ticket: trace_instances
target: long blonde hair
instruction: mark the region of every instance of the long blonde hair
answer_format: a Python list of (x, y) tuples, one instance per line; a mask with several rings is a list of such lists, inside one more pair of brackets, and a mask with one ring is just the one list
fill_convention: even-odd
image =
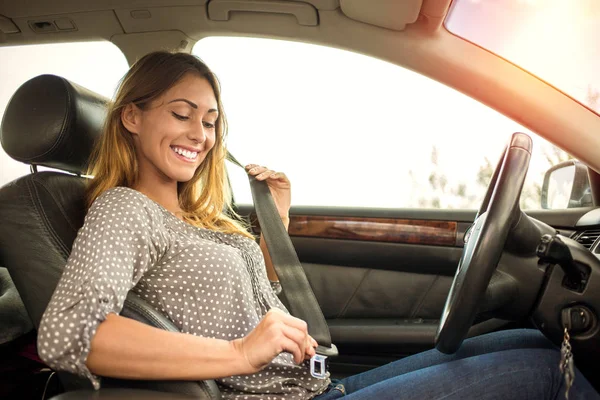
[(225, 167), (226, 150), (225, 143), (227, 125), (220, 94), (220, 85), (215, 75), (198, 57), (185, 53), (172, 53), (164, 50), (147, 54), (133, 65), (121, 81), (113, 101), (110, 105), (103, 132), (95, 146), (90, 159), (87, 175), (93, 176), (86, 189), (86, 200), (88, 209), (99, 195), (108, 189), (118, 186), (135, 187), (139, 169), (132, 136), (122, 124), (121, 112), (131, 102), (143, 110), (152, 102), (181, 80), (187, 74), (192, 73), (205, 79), (210, 83), (217, 101), (219, 113), (215, 125), (216, 136), (214, 146), (189, 181), (178, 183), (177, 188), (179, 204), (183, 212), (182, 218), (193, 225), (226, 233), (237, 233), (248, 237), (252, 237), (232, 208), (232, 197)]

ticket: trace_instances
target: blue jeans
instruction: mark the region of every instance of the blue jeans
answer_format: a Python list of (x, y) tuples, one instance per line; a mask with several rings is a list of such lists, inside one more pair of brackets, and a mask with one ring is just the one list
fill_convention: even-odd
[[(402, 359), (360, 374), (340, 379), (333, 379), (326, 392), (313, 398), (317, 400), (330, 400), (342, 397), (346, 400), (375, 399), (379, 400), (424, 399), (476, 399), (480, 400), (501, 399), (564, 399), (564, 380), (559, 370), (560, 354), (556, 347), (538, 331), (521, 329), (491, 333), (466, 340), (456, 354), (448, 355), (441, 353), (434, 349)], [(599, 395), (580, 372), (576, 371), (575, 381), (569, 392), (569, 400), (586, 399), (600, 399)]]

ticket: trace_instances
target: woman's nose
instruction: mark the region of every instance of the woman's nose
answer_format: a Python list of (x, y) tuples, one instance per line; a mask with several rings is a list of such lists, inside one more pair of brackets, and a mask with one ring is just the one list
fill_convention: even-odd
[(190, 139), (194, 140), (200, 144), (204, 143), (206, 139), (206, 134), (204, 125), (200, 122), (199, 126), (194, 127), (194, 128), (189, 134)]

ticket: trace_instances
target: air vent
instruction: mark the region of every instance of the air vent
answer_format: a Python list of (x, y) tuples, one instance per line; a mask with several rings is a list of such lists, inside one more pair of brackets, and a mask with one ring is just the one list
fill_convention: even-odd
[(576, 241), (580, 243), (585, 247), (589, 249), (591, 248), (594, 243), (600, 236), (600, 230), (587, 230), (589, 231), (584, 231), (576, 236)]

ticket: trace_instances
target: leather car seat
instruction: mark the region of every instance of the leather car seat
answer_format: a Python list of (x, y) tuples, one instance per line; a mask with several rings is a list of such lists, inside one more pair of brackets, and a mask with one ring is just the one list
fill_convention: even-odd
[[(16, 160), (31, 165), (32, 173), (17, 179), (0, 188), (0, 265), (8, 269), (33, 325), (37, 329), (65, 265), (78, 231), (82, 226), (86, 210), (84, 200), (85, 177), (81, 177), (95, 141), (101, 132), (106, 115), (108, 100), (59, 76), (43, 75), (29, 80), (20, 87), (11, 98), (0, 126), (0, 141), (7, 154)], [(139, 381), (102, 378), (102, 387), (140, 388), (191, 395), (199, 399), (220, 399), (220, 393), (215, 381)], [(121, 314), (159, 328), (173, 330), (178, 330), (164, 315), (156, 311), (140, 298), (130, 293)], [(87, 380), (65, 372), (58, 373), (66, 390), (88, 389), (92, 386)], [(37, 172), (37, 165), (59, 170)]]
[(0, 321), (3, 321), (0, 325), (0, 345), (6, 344), (31, 331), (33, 326), (24, 305), (12, 280), (6, 268), (0, 267)]

